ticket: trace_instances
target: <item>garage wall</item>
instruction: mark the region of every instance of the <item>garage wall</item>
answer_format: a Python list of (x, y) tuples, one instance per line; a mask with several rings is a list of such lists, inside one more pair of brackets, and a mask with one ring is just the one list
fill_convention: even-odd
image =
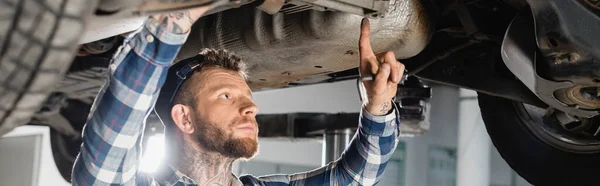
[[(457, 132), (458, 112), (457, 106), (459, 101), (459, 94), (458, 89), (444, 86), (435, 86), (433, 92), (431, 112), (431, 130), (423, 136), (411, 138), (402, 138), (401, 142), (406, 148), (402, 151), (396, 151), (395, 156), (402, 160), (391, 162), (389, 167), (386, 171), (381, 185), (397, 185), (422, 186), (429, 185), (440, 185), (428, 180), (428, 174), (437, 178), (436, 183), (454, 182), (454, 176), (446, 176), (455, 172), (455, 167), (451, 165), (428, 169), (428, 163), (431, 159), (438, 160), (439, 165), (447, 165), (447, 157), (428, 157), (429, 152), (438, 152), (455, 151), (457, 142), (456, 136)], [(332, 113), (347, 112), (360, 112), (360, 106), (355, 80), (339, 82), (258, 92), (254, 92), (254, 99), (260, 110), (259, 113), (320, 112)], [(301, 157), (279, 156), (275, 154), (263, 154), (262, 149), (282, 149), (275, 147), (269, 147), (261, 141), (261, 151), (253, 161), (242, 165), (244, 168), (240, 174), (250, 173), (254, 175), (261, 175), (265, 173), (273, 173), (277, 172), (268, 160), (272, 158), (291, 157), (286, 160), (297, 166), (297, 161), (306, 162)], [(308, 170), (319, 167), (321, 151), (320, 142), (316, 141), (311, 149), (292, 145), (294, 143), (282, 142), (289, 147), (285, 151), (302, 152), (310, 152), (301, 154), (303, 157), (310, 156), (316, 164), (306, 164), (307, 166), (298, 166)], [(274, 162), (279, 166), (287, 166), (279, 162)], [(405, 180), (397, 180), (397, 178), (405, 178)], [(314, 106), (310, 103), (320, 103)]]
[[(26, 136), (20, 136), (4, 138), (0, 139), (0, 160), (0, 167), (8, 167), (0, 171), (0, 180), (2, 180), (2, 185), (15, 185), (32, 186), (37, 185), (37, 167), (39, 163), (39, 150), (37, 149), (35, 144), (39, 144), (41, 140), (39, 135), (30, 135)], [(20, 179), (13, 179), (18, 178)]]
[(55, 165), (50, 144), (50, 131), (49, 127), (43, 126), (22, 126), (17, 128), (0, 138), (0, 185), (7, 185), (40, 186), (44, 185), (63, 186), (67, 186), (71, 184), (63, 179)]

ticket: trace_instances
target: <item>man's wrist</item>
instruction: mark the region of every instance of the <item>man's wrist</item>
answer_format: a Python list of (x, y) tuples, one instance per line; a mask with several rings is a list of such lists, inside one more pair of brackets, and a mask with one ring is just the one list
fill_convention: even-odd
[(385, 102), (377, 104), (368, 103), (364, 105), (365, 110), (371, 114), (375, 116), (382, 116), (389, 115), (393, 110), (393, 100), (390, 100)]
[(188, 33), (194, 23), (205, 13), (215, 7), (211, 6), (206, 6), (174, 12), (163, 14), (159, 14), (150, 16), (150, 19), (154, 19), (156, 21), (167, 31), (174, 34), (184, 34)]
[(150, 19), (154, 19), (152, 21), (156, 22), (158, 23), (160, 27), (162, 27), (164, 31), (175, 34), (184, 34), (188, 32), (190, 30), (191, 26), (195, 20), (193, 20), (190, 16), (188, 11), (185, 11), (181, 12), (177, 12), (150, 16)]
[(361, 129), (364, 133), (368, 135), (381, 136), (387, 136), (391, 135), (396, 131), (398, 122), (395, 122), (398, 117), (396, 109), (397, 108), (395, 105), (390, 109), (389, 114), (383, 115), (375, 115), (371, 113), (364, 107), (362, 108), (361, 113), (361, 120), (360, 125)]

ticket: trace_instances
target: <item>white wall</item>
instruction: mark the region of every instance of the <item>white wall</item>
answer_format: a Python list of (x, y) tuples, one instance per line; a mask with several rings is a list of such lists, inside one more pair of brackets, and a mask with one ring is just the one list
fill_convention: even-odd
[[(434, 86), (433, 93), (430, 122), (432, 123), (430, 131), (422, 136), (411, 138), (402, 138), (401, 141), (406, 144), (405, 175), (404, 185), (413, 186), (424, 186), (428, 185), (427, 177), (428, 173), (428, 152), (432, 146), (456, 148), (456, 139), (458, 116), (458, 89), (444, 86)], [(355, 79), (335, 83), (321, 84), (258, 92), (254, 92), (254, 100), (260, 109), (259, 114), (272, 113), (307, 112), (323, 112), (328, 113), (351, 112), (360, 112), (360, 105)], [(276, 146), (277, 140), (263, 139), (259, 153), (253, 161), (267, 162), (279, 164), (285, 161), (295, 165), (304, 162), (303, 166), (314, 168), (318, 167), (321, 154), (320, 141), (312, 141), (313, 145), (307, 145), (305, 140), (300, 143), (304, 145), (284, 142)], [(257, 175), (266, 172), (274, 172), (266, 170), (269, 166), (251, 166), (257, 164), (245, 165), (248, 172)], [(385, 174), (384, 179), (393, 179), (398, 177), (393, 174), (400, 174), (392, 171), (396, 165), (391, 165)], [(308, 157), (304, 159), (297, 156), (290, 155), (296, 152), (308, 152), (301, 155)], [(286, 146), (291, 147), (282, 152), (280, 146)], [(391, 180), (385, 180), (381, 183), (394, 182)], [(260, 170), (255, 172), (250, 171), (253, 169)], [(277, 153), (284, 153), (285, 155), (278, 155)], [(262, 143), (268, 140), (268, 144)]]
[[(54, 162), (50, 144), (50, 131), (49, 127), (43, 126), (22, 126), (17, 128), (0, 138), (0, 140), (7, 138), (22, 136), (38, 136), (41, 138), (38, 142), (30, 144), (19, 144), (28, 149), (27, 145), (34, 146), (38, 149), (37, 156), (31, 159), (27, 158), (25, 161), (30, 161), (36, 163), (34, 170), (38, 171), (33, 173), (29, 172), (19, 173), (22, 175), (33, 175), (33, 178), (15, 177), (12, 179), (37, 179), (37, 183), (33, 183), (40, 186), (44, 185), (63, 186), (67, 186), (71, 184), (64, 180), (58, 171)], [(7, 166), (0, 167), (1, 171), (0, 172), (10, 171), (14, 171), (12, 167), (19, 166), (21, 165), (15, 165), (6, 167)], [(9, 182), (7, 179), (0, 180), (0, 185), (5, 185), (4, 182)], [(1, 147), (0, 146), (0, 151), (5, 152), (8, 150)], [(28, 156), (23, 156), (24, 158)]]
[(360, 104), (355, 80), (349, 80), (335, 83), (331, 83), (311, 85), (290, 88), (261, 91), (253, 93), (253, 98), (259, 109), (259, 114), (287, 113), (294, 112), (319, 112), (328, 113), (351, 112), (360, 112)]

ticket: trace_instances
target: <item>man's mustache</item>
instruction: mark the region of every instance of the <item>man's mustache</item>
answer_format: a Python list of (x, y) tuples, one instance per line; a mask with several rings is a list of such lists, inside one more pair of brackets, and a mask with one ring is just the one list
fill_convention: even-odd
[(237, 119), (232, 122), (231, 121), (230, 127), (235, 127), (250, 123), (255, 127), (259, 128), (258, 127), (258, 125), (256, 119), (252, 118), (253, 119), (247, 118), (240, 118), (242, 119)]

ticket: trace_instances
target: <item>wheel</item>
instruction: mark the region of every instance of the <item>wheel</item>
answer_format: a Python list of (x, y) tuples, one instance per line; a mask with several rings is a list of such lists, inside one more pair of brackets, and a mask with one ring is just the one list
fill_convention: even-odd
[[(557, 120), (547, 116), (546, 109), (536, 107), (494, 96), (479, 93), (478, 99), (481, 112), (485, 125), (493, 143), (505, 161), (522, 177), (534, 185), (598, 185), (597, 174), (600, 170), (600, 142), (592, 135), (586, 135), (583, 131), (579, 134), (572, 134), (561, 127)], [(588, 127), (597, 130), (597, 124)]]
[(78, 46), (78, 41), (84, 28), (84, 20), (87, 15), (92, 13), (97, 0), (0, 0), (0, 136), (16, 127), (27, 123), (54, 89), (56, 84), (69, 67)]

